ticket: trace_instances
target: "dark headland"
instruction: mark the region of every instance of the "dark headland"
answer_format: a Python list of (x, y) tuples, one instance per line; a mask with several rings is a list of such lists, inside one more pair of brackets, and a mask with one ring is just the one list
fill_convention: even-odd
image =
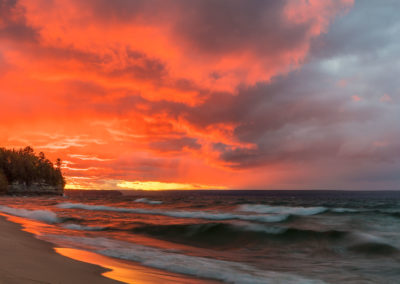
[(57, 159), (55, 165), (47, 158), (43, 152), (36, 154), (32, 148), (28, 146), (23, 149), (15, 150), (16, 149), (9, 150), (4, 148), (0, 148), (0, 194), (17, 195), (62, 195), (64, 190), (65, 180), (61, 171), (61, 160)]

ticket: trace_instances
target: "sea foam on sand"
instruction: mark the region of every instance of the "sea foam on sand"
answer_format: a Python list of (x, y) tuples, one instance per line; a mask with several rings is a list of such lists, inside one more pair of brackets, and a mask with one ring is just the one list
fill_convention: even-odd
[(0, 205), (0, 212), (1, 212), (16, 216), (35, 220), (40, 221), (47, 223), (57, 223), (61, 221), (57, 216), (57, 214), (51, 211), (45, 210), (30, 210), (21, 208), (17, 208)]
[(176, 250), (172, 251), (136, 244), (99, 237), (95, 238), (53, 235), (53, 238), (62, 243), (69, 244), (80, 245), (84, 248), (91, 248), (94, 252), (108, 256), (140, 263), (145, 266), (198, 277), (218, 280), (230, 283), (253, 284), (276, 284), (280, 283), (297, 284), (320, 284), (325, 282), (318, 280), (308, 279), (294, 274), (262, 270), (243, 263), (221, 260), (210, 258), (187, 255), (177, 252)]

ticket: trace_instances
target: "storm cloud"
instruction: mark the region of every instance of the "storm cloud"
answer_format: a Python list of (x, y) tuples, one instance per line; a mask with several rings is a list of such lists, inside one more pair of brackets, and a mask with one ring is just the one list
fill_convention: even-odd
[[(78, 186), (85, 180), (90, 187), (102, 183), (115, 186), (119, 181), (162, 181), (226, 186), (232, 188), (277, 188), (398, 189), (400, 164), (400, 90), (396, 79), (400, 71), (399, 51), (400, 21), (396, 13), (400, 8), (398, 1), (386, 1), (385, 5), (376, 1), (292, 1), (186, 0), (46, 1), (1, 0), (0, 5), (0, 106), (1, 144), (10, 147), (30, 145), (66, 160), (65, 172), (71, 184)], [(82, 159), (78, 157), (95, 157), (95, 160)]]

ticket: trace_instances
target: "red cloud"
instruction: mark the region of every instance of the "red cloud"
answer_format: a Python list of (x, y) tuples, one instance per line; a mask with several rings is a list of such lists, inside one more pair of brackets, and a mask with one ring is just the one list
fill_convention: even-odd
[[(252, 130), (266, 131), (261, 127), (274, 127), (274, 117), (257, 115), (263, 103), (259, 94), (251, 94), (251, 88), (264, 84), (301, 66), (310, 49), (310, 42), (328, 29), (329, 24), (336, 16), (350, 7), (353, 1), (242, 1), (236, 0), (166, 1), (162, 0), (66, 1), (22, 0), (18, 1), (0, 0), (1, 13), (0, 28), (0, 110), (0, 144), (10, 147), (30, 145), (46, 152), (54, 159), (59, 156), (72, 163), (66, 165), (65, 172), (76, 184), (80, 178), (90, 178), (90, 183), (102, 180), (111, 185), (116, 180), (164, 180), (170, 182), (240, 186), (254, 176), (245, 169), (249, 164), (270, 167), (265, 161), (264, 144), (260, 143)], [(294, 113), (295, 118), (303, 119), (303, 113), (310, 110), (304, 106), (299, 106)], [(232, 170), (232, 166), (241, 169), (245, 175), (240, 177)], [(242, 92), (249, 90), (249, 100)]]

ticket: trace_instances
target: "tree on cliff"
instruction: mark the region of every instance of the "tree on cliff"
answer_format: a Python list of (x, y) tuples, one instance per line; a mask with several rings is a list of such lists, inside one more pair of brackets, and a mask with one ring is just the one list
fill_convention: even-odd
[(29, 186), (33, 183), (43, 183), (55, 186), (65, 186), (65, 180), (61, 171), (61, 160), (57, 159), (57, 167), (54, 166), (45, 156), (42, 152), (36, 155), (33, 149), (29, 146), (25, 148), (17, 150), (14, 149), (8, 150), (4, 148), (0, 148), (0, 188), (1, 186), (1, 172), (5, 177), (7, 184), (11, 184), (15, 182), (25, 184)]
[(8, 182), (6, 177), (2, 170), (0, 168), (0, 194), (5, 193), (7, 192), (8, 186)]

